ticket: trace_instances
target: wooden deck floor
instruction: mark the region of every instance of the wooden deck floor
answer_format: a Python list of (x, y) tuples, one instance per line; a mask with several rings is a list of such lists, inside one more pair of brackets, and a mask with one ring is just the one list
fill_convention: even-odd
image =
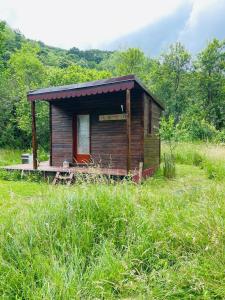
[[(53, 173), (53, 174), (57, 172), (65, 172), (81, 174), (93, 174), (106, 175), (119, 176), (123, 176), (127, 175), (127, 171), (123, 169), (100, 168), (99, 167), (89, 166), (78, 166), (66, 168), (60, 167), (49, 166), (49, 162), (41, 162), (39, 165), (37, 170), (34, 170), (32, 164), (22, 164), (7, 166), (3, 167), (3, 169), (11, 171), (15, 171), (19, 170), (24, 171), (40, 171), (46, 173)], [(138, 172), (134, 171), (133, 170), (132, 175), (136, 175), (137, 173)]]

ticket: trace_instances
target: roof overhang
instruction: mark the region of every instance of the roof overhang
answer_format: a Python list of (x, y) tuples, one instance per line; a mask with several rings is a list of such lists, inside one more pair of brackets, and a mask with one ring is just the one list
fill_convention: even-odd
[(52, 101), (61, 99), (74, 98), (78, 97), (109, 93), (124, 91), (128, 89), (141, 89), (145, 91), (163, 110), (165, 106), (151, 93), (148, 90), (134, 75), (129, 75), (127, 76), (95, 81), (77, 84), (62, 86), (53, 87), (35, 90), (28, 93), (27, 97), (29, 101), (34, 101), (38, 100), (45, 101)]

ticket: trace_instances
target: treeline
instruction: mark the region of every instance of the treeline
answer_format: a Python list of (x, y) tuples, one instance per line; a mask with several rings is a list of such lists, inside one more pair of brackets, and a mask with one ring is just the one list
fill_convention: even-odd
[(125, 51), (113, 53), (108, 60), (102, 62), (101, 66), (115, 75), (119, 75), (131, 73), (137, 74), (138, 76), (153, 93), (166, 105), (165, 116), (166, 121), (170, 117), (168, 124), (175, 131), (181, 140), (213, 140), (216, 142), (225, 142), (225, 41), (220, 41), (215, 39), (207, 44), (206, 48), (194, 57), (189, 53), (181, 43), (177, 43), (171, 46), (157, 58), (152, 58), (146, 57), (142, 51), (138, 49), (129, 49)]
[[(11, 30), (5, 22), (0, 22), (0, 147), (9, 147), (28, 148), (31, 144), (31, 131), (30, 108), (27, 99), (27, 92), (32, 89), (55, 85), (60, 85), (106, 78), (111, 76), (111, 72), (96, 69), (101, 61), (106, 60), (111, 54), (111, 52), (96, 50), (90, 50), (82, 51), (74, 47), (68, 51), (58, 48), (47, 46), (41, 42), (36, 42), (25, 38), (21, 33)], [(37, 107), (38, 111), (37, 123), (38, 137), (41, 145), (48, 148), (48, 107), (43, 103), (38, 103)]]
[[(166, 104), (165, 118), (170, 117), (170, 123), (179, 134), (180, 139), (188, 140), (207, 139), (225, 142), (225, 42), (214, 39), (196, 57), (192, 57), (190, 53), (179, 42), (171, 46), (157, 58), (146, 57), (141, 50), (135, 48), (124, 51), (111, 52), (98, 50), (92, 50), (80, 51), (77, 47), (69, 50), (46, 46), (45, 44), (26, 39), (23, 35), (10, 29), (4, 22), (0, 22), (0, 147), (20, 147), (25, 148), (30, 147), (31, 140), (30, 109), (26, 96), (28, 90), (49, 86), (75, 83), (129, 74), (136, 74), (154, 94)], [(39, 141), (44, 147), (48, 147), (48, 109), (44, 102), (37, 105), (38, 111), (37, 125)]]

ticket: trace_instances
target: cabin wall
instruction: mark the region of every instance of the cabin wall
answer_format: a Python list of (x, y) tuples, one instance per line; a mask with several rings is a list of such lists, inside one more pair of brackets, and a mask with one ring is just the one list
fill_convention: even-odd
[(52, 146), (52, 165), (55, 166), (62, 166), (63, 162), (63, 161), (68, 160), (72, 162), (73, 151), (72, 146), (73, 142), (72, 129), (72, 116), (71, 112), (66, 109), (61, 105), (58, 103), (52, 103), (51, 107), (52, 119), (52, 136), (51, 140)]
[[(125, 104), (126, 97), (125, 92), (119, 92), (117, 93), (107, 94), (95, 96), (77, 98), (52, 102), (52, 166), (62, 166), (63, 160), (69, 160), (72, 164), (73, 160), (73, 115), (85, 113), (90, 114), (90, 144), (91, 156), (95, 164), (105, 167), (120, 169), (127, 169), (127, 143), (126, 120), (112, 121), (99, 121), (99, 114), (115, 114), (122, 113), (121, 104), (124, 109), (124, 114), (126, 109)], [(131, 92), (131, 169), (137, 169), (140, 161), (143, 161), (143, 115), (142, 96), (140, 92)]]
[(160, 162), (160, 139), (158, 133), (160, 117), (161, 113), (161, 109), (148, 95), (144, 93), (144, 169), (151, 167), (155, 167), (156, 168), (159, 166)]
[(132, 170), (140, 168), (139, 167), (139, 163), (144, 161), (144, 153), (143, 148), (144, 144), (143, 135), (144, 126), (143, 117), (143, 108), (142, 93), (138, 92), (134, 93), (131, 93), (131, 168)]

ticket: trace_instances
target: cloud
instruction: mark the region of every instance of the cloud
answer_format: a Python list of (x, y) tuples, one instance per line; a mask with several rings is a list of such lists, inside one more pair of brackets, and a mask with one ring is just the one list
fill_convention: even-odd
[(142, 49), (148, 54), (154, 55), (158, 54), (161, 50), (165, 48), (171, 43), (178, 37), (180, 32), (184, 27), (188, 21), (191, 11), (192, 7), (191, 3), (186, 1), (186, 2), (179, 6), (177, 10), (165, 17), (160, 19), (160, 20), (143, 28), (142, 29), (128, 35), (121, 37), (110, 44), (105, 46), (105, 48), (114, 50), (119, 48), (121, 49), (131, 47), (137, 47)]
[(225, 0), (140, 0), (136, 3), (129, 0), (114, 0), (113, 2), (108, 0), (66, 0), (62, 1), (48, 0), (0, 0), (0, 19), (6, 20), (13, 28), (18, 29), (27, 37), (33, 39), (40, 40), (50, 45), (57, 46), (64, 48), (70, 48), (74, 46), (82, 48), (90, 48), (117, 49), (131, 47), (141, 47), (147, 54), (156, 55), (170, 44), (179, 41), (185, 44), (188, 49), (194, 53), (200, 50), (206, 43), (206, 41), (215, 37), (221, 39), (225, 38)]
[(215, 37), (221, 39), (225, 39), (225, 20), (224, 16), (225, 8), (225, 0), (194, 0), (190, 1), (186, 0), (173, 12), (169, 15), (160, 19), (157, 21), (137, 31), (121, 37), (106, 45), (102, 45), (102, 47), (110, 50), (118, 49), (122, 49), (130, 47), (140, 47), (146, 54), (157, 55), (163, 50), (168, 47), (168, 45), (177, 41), (181, 41), (191, 52), (195, 53), (204, 47), (207, 41)]
[(179, 34), (178, 39), (185, 44), (190, 51), (195, 53), (205, 46), (206, 42), (214, 38), (223, 39), (225, 38), (225, 20), (224, 16), (225, 8), (225, 0), (199, 0), (194, 2), (191, 13), (189, 17), (188, 21), (183, 29)]
[(138, 0), (138, 2), (127, 0), (115, 0), (111, 1), (107, 0), (65, 0), (61, 1), (51, 0), (0, 0), (0, 19), (5, 19), (13, 28), (20, 29), (23, 34), (28, 38), (40, 40), (48, 44), (65, 48), (69, 48), (76, 46), (83, 48), (91, 47), (95, 47), (104, 42), (110, 41), (118, 37), (129, 33), (150, 23), (153, 23), (161, 17), (165, 16), (176, 8), (182, 0)]

